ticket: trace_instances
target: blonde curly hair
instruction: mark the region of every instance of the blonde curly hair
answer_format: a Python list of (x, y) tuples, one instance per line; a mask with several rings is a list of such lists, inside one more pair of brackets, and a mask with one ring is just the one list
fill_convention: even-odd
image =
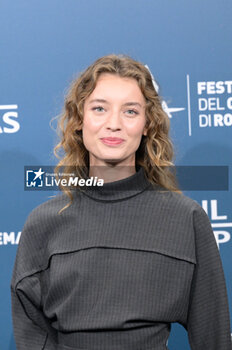
[[(169, 136), (170, 121), (167, 115), (162, 108), (162, 101), (153, 84), (152, 77), (148, 69), (141, 63), (126, 55), (118, 55), (112, 54), (101, 57), (92, 64), (73, 81), (66, 95), (64, 107), (62, 112), (59, 116), (58, 128), (61, 132), (60, 141), (54, 148), (54, 153), (59, 159), (58, 150), (63, 150), (64, 154), (61, 158), (55, 169), (56, 174), (60, 172), (61, 166), (65, 173), (73, 173), (79, 177), (83, 177), (83, 168), (88, 170), (89, 164), (89, 154), (83, 143), (82, 132), (81, 128), (83, 121), (83, 113), (85, 100), (88, 98), (95, 88), (99, 77), (102, 73), (108, 73), (116, 75), (123, 78), (132, 78), (136, 80), (146, 101), (146, 106), (145, 110), (146, 120), (147, 135), (142, 137), (140, 145), (136, 153), (136, 166), (143, 166), (147, 179), (153, 184), (157, 184), (167, 190), (175, 191), (181, 193), (178, 187), (175, 174), (172, 170), (173, 146)], [(64, 191), (71, 200), (61, 211), (68, 207), (72, 203), (73, 197), (70, 189), (61, 186), (62, 191)]]

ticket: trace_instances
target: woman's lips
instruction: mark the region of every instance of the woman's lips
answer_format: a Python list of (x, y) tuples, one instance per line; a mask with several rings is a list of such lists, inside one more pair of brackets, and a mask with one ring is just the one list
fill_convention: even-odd
[(124, 142), (125, 140), (120, 138), (110, 137), (106, 138), (101, 138), (101, 140), (104, 144), (109, 145), (118, 145)]

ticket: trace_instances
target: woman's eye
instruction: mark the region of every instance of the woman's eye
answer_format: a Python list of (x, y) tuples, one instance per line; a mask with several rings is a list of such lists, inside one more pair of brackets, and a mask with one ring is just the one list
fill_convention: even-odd
[(100, 112), (104, 111), (104, 108), (100, 106), (98, 106), (91, 109), (98, 112)]
[(128, 110), (125, 112), (129, 115), (134, 116), (132, 115), (136, 115), (139, 113), (135, 110), (131, 109), (129, 110)]

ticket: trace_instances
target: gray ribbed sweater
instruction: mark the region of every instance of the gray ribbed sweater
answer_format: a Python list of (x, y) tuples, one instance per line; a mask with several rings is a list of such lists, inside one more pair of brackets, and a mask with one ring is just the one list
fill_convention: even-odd
[(59, 216), (57, 212), (68, 203), (67, 197), (63, 194), (49, 200), (33, 210), (24, 225), (17, 253), (11, 285), (14, 334), (18, 350), (168, 350), (167, 342), (172, 323), (177, 322), (183, 325), (187, 331), (191, 350), (231, 350), (229, 310), (225, 280), (219, 253), (209, 219), (203, 209), (194, 201), (186, 196), (168, 191), (160, 191), (158, 186), (153, 188), (146, 178), (143, 167), (137, 173), (125, 179), (105, 184), (102, 190), (90, 189), (75, 192), (73, 204)]

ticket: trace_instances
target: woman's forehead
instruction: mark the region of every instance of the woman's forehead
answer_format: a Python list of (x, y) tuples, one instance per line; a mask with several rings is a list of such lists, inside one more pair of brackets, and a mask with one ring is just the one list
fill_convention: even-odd
[(112, 98), (120, 100), (135, 99), (144, 104), (144, 97), (141, 91), (137, 81), (133, 78), (121, 77), (120, 76), (108, 73), (102, 73), (97, 80), (96, 87), (88, 98), (88, 103), (94, 99), (100, 99), (110, 101)]

